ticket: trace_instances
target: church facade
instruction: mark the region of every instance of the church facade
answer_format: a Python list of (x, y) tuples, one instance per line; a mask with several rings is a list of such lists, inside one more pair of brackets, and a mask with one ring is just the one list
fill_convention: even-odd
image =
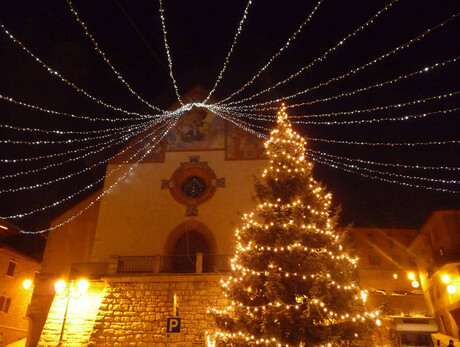
[[(205, 344), (205, 331), (213, 321), (206, 313), (208, 307), (223, 307), (227, 302), (222, 298), (219, 281), (229, 270), (233, 244), (234, 230), (242, 214), (252, 208), (253, 176), (267, 164), (262, 141), (231, 123), (203, 109), (196, 108), (189, 111), (155, 148), (149, 153), (155, 134), (143, 133), (128, 144), (107, 166), (104, 188), (62, 215), (53, 222), (55, 226), (85, 208), (82, 215), (49, 234), (40, 274), (36, 280), (34, 293), (28, 313), (31, 323), (28, 345), (74, 345), (185, 346)], [(59, 295), (55, 293), (54, 283), (64, 279), (66, 286)], [(80, 278), (88, 279), (89, 286), (84, 292), (77, 289)], [(200, 93), (199, 88), (186, 96), (190, 101)], [(143, 153), (144, 159), (136, 165), (136, 153)], [(126, 178), (114, 185), (127, 172)], [(95, 200), (102, 193), (102, 199)]]

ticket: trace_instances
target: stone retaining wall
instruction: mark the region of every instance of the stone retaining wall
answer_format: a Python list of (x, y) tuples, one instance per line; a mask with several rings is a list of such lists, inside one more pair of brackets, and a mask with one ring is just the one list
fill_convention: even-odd
[[(93, 326), (89, 345), (94, 346), (204, 346), (204, 337), (205, 330), (211, 328), (214, 320), (206, 312), (208, 307), (222, 308), (228, 303), (223, 297), (219, 283), (220, 277), (216, 275), (192, 275), (190, 276), (158, 276), (147, 278), (138, 278), (132, 277), (123, 279), (117, 278), (107, 279), (108, 285)], [(166, 332), (167, 318), (173, 317), (174, 294), (179, 297), (179, 316), (181, 320), (181, 333), (168, 338)]]

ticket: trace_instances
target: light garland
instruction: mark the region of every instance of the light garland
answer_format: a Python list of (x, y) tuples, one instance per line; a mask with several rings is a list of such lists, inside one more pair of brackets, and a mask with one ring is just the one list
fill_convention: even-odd
[[(329, 49), (324, 53), (320, 56), (316, 58), (309, 64), (305, 66), (287, 78), (277, 83), (272, 86), (265, 89), (260, 92), (255, 94), (250, 97), (241, 100), (228, 103), (228, 105), (239, 104), (243, 102), (251, 100), (256, 97), (269, 91), (285, 83), (298, 76), (305, 71), (309, 69), (317, 63), (317, 62), (325, 60), (329, 54), (334, 51), (341, 46), (347, 41), (368, 26), (368, 25), (373, 23), (376, 18), (380, 16), (383, 12), (387, 11), (392, 5), (399, 0), (392, 0), (385, 6), (363, 24), (357, 29), (343, 38), (335, 45)], [(284, 99), (280, 99), (272, 102), (279, 102)]]
[(61, 166), (67, 163), (76, 162), (89, 156), (103, 151), (113, 147), (122, 143), (137, 135), (142, 132), (146, 130), (149, 126), (142, 127), (138, 127), (136, 131), (132, 132), (128, 135), (123, 136), (118, 140), (113, 139), (105, 143), (100, 146), (96, 145), (97, 149), (87, 152), (82, 155), (70, 158), (66, 160), (59, 162), (50, 164), (36, 169), (32, 169), (2, 176), (0, 176), (0, 180), (8, 179), (39, 172), (45, 171), (55, 167)]
[(315, 157), (314, 161), (331, 167), (337, 169), (362, 176), (363, 177), (369, 178), (373, 180), (377, 180), (382, 181), (388, 183), (396, 184), (407, 187), (419, 188), (422, 189), (455, 194), (459, 193), (460, 191), (443, 188), (438, 188), (416, 184), (398, 181), (389, 179), (360, 172), (357, 170), (350, 169), (340, 166), (340, 164), (335, 164), (329, 163)]
[[(427, 112), (413, 115), (411, 114), (402, 116), (388, 117), (377, 118), (357, 120), (331, 121), (311, 121), (293, 120), (292, 123), (295, 124), (323, 125), (342, 125), (361, 124), (378, 123), (392, 121), (404, 121), (412, 119), (417, 119), (435, 115), (443, 115), (458, 111), (460, 108), (452, 108), (454, 109), (440, 110), (431, 112)], [(255, 119), (259, 120), (262, 119), (271, 122), (276, 122), (268, 115), (249, 114), (241, 112), (233, 111), (231, 112), (242, 118)], [(254, 127), (258, 127), (265, 130), (267, 128), (262, 126), (253, 125)], [(304, 118), (304, 116), (298, 116), (293, 119)], [(448, 93), (449, 96), (455, 95), (455, 93)], [(310, 116), (306, 116), (306, 118), (310, 118)], [(328, 114), (329, 117), (333, 114)], [(350, 115), (353, 112), (349, 112)]]
[(75, 16), (77, 21), (80, 25), (84, 31), (86, 35), (90, 40), (92, 42), (95, 49), (101, 56), (106, 64), (107, 64), (114, 73), (116, 75), (117, 79), (121, 81), (134, 96), (143, 103), (154, 110), (162, 112), (163, 110), (151, 104), (140, 96), (137, 92), (135, 92), (132, 88), (126, 81), (123, 77), (115, 68), (107, 57), (105, 53), (100, 49), (98, 44), (95, 40), (93, 36), (89, 33), (88, 29), (84, 22), (83, 22), (73, 6), (71, 1), (67, 0), (68, 5)]
[(413, 119), (418, 119), (436, 115), (444, 115), (452, 113), (460, 110), (460, 108), (452, 108), (454, 109), (440, 110), (431, 112), (427, 112), (413, 115), (406, 115), (402, 116), (388, 117), (368, 119), (357, 120), (335, 121), (324, 121), (320, 122), (314, 121), (293, 121), (293, 123), (299, 124), (322, 125), (342, 125), (361, 124), (378, 123), (392, 121), (405, 121)]
[(136, 125), (130, 125), (119, 127), (110, 128), (104, 129), (83, 131), (61, 130), (49, 130), (37, 128), (19, 127), (6, 124), (0, 124), (0, 128), (3, 128), (15, 131), (26, 132), (35, 132), (52, 135), (81, 135), (103, 133), (115, 133), (119, 134), (121, 132), (125, 130), (131, 129), (136, 127)]
[[(134, 118), (135, 117), (125, 118), (121, 118), (117, 117), (111, 118), (100, 118), (96, 117), (96, 118), (86, 116), (78, 115), (71, 113), (61, 112), (57, 111), (26, 103), (1, 94), (0, 95), (0, 99), (10, 102), (14, 104), (18, 105), (50, 114), (68, 117), (76, 119), (86, 120), (94, 122), (109, 122), (132, 121), (148, 121), (148, 118), (144, 117)], [(155, 114), (150, 117), (155, 118)]]
[(75, 84), (64, 77), (57, 71), (53, 69), (27, 48), (22, 42), (17, 39), (6, 29), (4, 25), (0, 25), (0, 26), (8, 37), (16, 44), (18, 45), (27, 53), (46, 70), (47, 70), (50, 75), (57, 77), (63, 82), (85, 96), (99, 104), (103, 106), (111, 109), (115, 111), (122, 112), (129, 115), (134, 115), (142, 117), (151, 117), (147, 114), (143, 114), (126, 110), (119, 107), (114, 106), (103, 101), (93, 96)]
[(248, 0), (242, 17), (239, 23), (239, 25), (236, 33), (234, 36), (232, 44), (230, 49), (225, 59), (224, 64), (213, 87), (203, 102), (204, 103), (205, 103), (210, 99), (212, 95), (215, 91), (219, 83), (220, 82), (229, 62), (231, 54), (232, 54), (235, 46), (237, 42), (238, 38), (242, 31), (242, 27), (247, 17), (248, 11), (249, 8), (253, 1), (249, 0)]
[[(105, 190), (97, 196), (86, 206), (70, 217), (52, 227), (47, 228), (35, 231), (21, 230), (21, 233), (28, 234), (37, 234), (55, 230), (67, 224), (77, 218), (94, 205), (103, 197), (111, 192), (111, 190), (126, 178), (138, 165), (153, 149), (166, 134), (176, 123), (176, 121), (171, 121), (168, 127), (158, 136), (154, 138), (151, 144), (151, 149), (148, 149), (137, 162), (130, 166), (130, 168)], [(58, 205), (65, 201), (69, 200), (80, 193), (91, 188), (104, 179), (104, 176), (102, 178), (73, 194), (50, 205), (30, 211), (29, 212), (12, 216), (0, 217), (5, 219), (12, 218), (21, 218), (25, 216), (33, 214)], [(108, 173), (105, 177), (108, 177), (124, 166), (120, 163), (117, 168)]]
[[(340, 98), (348, 96), (352, 96), (368, 90), (381, 87), (386, 85), (395, 83), (417, 75), (426, 73), (430, 71), (439, 67), (443, 67), (451, 63), (453, 63), (459, 60), (460, 56), (455, 57), (442, 62), (433, 64), (425, 67), (421, 69), (404, 75), (401, 75), (389, 80), (357, 89), (353, 91), (343, 93), (328, 97), (300, 103), (292, 104), (286, 107), (291, 108), (310, 105), (323, 102), (340, 99)], [(257, 107), (259, 106), (270, 105), (272, 101), (269, 102), (265, 102), (249, 105), (251, 106), (239, 106), (234, 108), (237, 110), (243, 110), (247, 109), (260, 110), (273, 110), (277, 107)]]
[(460, 171), (460, 167), (435, 166), (411, 165), (402, 164), (394, 163), (385, 163), (366, 160), (355, 158), (351, 158), (342, 156), (332, 155), (332, 154), (310, 149), (305, 149), (309, 152), (313, 153), (313, 154), (317, 153), (322, 155), (344, 160), (352, 162), (358, 162), (364, 164), (376, 165), (377, 166), (392, 167), (410, 169), (433, 170), (441, 170), (456, 171)]
[[(457, 13), (444, 21), (431, 28), (427, 30), (423, 33), (401, 45), (393, 49), (382, 55), (377, 58), (370, 61), (339, 76), (332, 78), (315, 86), (285, 97), (280, 98), (276, 100), (272, 101), (272, 103), (276, 103), (281, 101), (285, 101), (293, 98), (307, 93), (311, 91), (330, 84), (331, 83), (340, 80), (377, 63), (390, 56), (404, 49), (410, 47), (414, 43), (422, 39), (427, 35), (433, 31), (443, 26), (450, 21), (456, 18), (460, 13)], [(252, 97), (237, 101), (239, 102), (228, 103), (228, 105), (242, 103), (253, 98)], [(265, 92), (261, 92), (253, 96), (255, 97)], [(314, 60), (311, 65), (312, 66), (318, 60)], [(278, 84), (276, 84), (270, 89), (276, 88)], [(322, 56), (318, 58), (320, 62), (322, 57)]]
[(399, 108), (407, 106), (414, 105), (427, 102), (433, 100), (446, 98), (454, 96), (460, 94), (460, 90), (448, 93), (429, 97), (426, 98), (409, 101), (383, 106), (378, 106), (370, 108), (364, 109), (357, 109), (350, 111), (344, 111), (327, 113), (319, 114), (297, 115), (291, 116), (292, 119), (305, 118), (318, 118), (335, 116), (339, 115), (343, 115), (358, 114), (376, 111), (385, 110), (396, 108)]
[[(81, 170), (72, 172), (72, 173), (47, 181), (27, 186), (23, 186), (19, 187), (0, 190), (0, 194), (15, 192), (26, 190), (31, 190), (41, 188), (56, 183), (61, 182), (89, 171), (94, 168), (108, 162), (118, 156), (126, 152), (134, 146), (136, 145), (134, 144), (128, 146), (119, 152), (105, 159), (93, 164), (88, 166)], [(150, 136), (150, 132), (139, 141), (138, 142), (142, 141)]]
[(451, 180), (441, 179), (429, 178), (417, 176), (412, 176), (381, 171), (367, 168), (363, 167), (358, 167), (352, 164), (348, 164), (325, 158), (317, 154), (313, 154), (311, 158), (319, 158), (322, 160), (335, 164), (340, 164), (350, 168), (366, 171), (371, 173), (375, 173), (389, 176), (408, 179), (413, 180), (418, 180), (446, 184), (459, 184), (460, 182), (459, 180)]
[(169, 69), (169, 72), (177, 98), (181, 106), (185, 106), (182, 100), (181, 99), (179, 91), (176, 80), (175, 80), (173, 72), (173, 65), (171, 56), (167, 39), (167, 34), (165, 22), (163, 4), (162, 0), (159, 0), (159, 11), (161, 20), (163, 35), (163, 39), (167, 57)]
[(239, 89), (228, 97), (216, 103), (217, 104), (225, 104), (225, 102), (229, 100), (241, 92), (254, 82), (270, 65), (282, 52), (288, 48), (291, 43), (295, 40), (297, 36), (308, 22), (309, 22), (318, 9), (321, 4), (323, 0), (319, 0), (318, 2), (312, 11), (304, 21), (295, 32), (291, 35), (287, 41), (269, 60), (252, 78)]
[(333, 143), (351, 145), (356, 145), (379, 146), (388, 146), (392, 147), (397, 146), (407, 146), (411, 147), (418, 146), (439, 145), (456, 144), (460, 143), (460, 140), (433, 141), (425, 142), (401, 142), (397, 143), (381, 142), (373, 142), (355, 141), (337, 140), (317, 138), (313, 138), (305, 137), (309, 141), (313, 141), (329, 143)]
[[(85, 142), (103, 139), (114, 136), (114, 133), (110, 133), (108, 134), (100, 135), (81, 138), (70, 138), (63, 140), (35, 140), (31, 141), (21, 140), (1, 140), (0, 138), (0, 143), (7, 144), (18, 144), (27, 145), (60, 144), (64, 144), (69, 145), (81, 142)], [(119, 134), (127, 133), (131, 130), (129, 128), (124, 131), (119, 132)]]
[(115, 139), (111, 139), (111, 140), (97, 144), (91, 145), (89, 145), (83, 148), (79, 148), (72, 150), (68, 150), (63, 152), (55, 153), (44, 155), (33, 157), (22, 158), (10, 159), (0, 159), (0, 163), (7, 163), (14, 164), (24, 162), (31, 162), (46, 159), (52, 159), (73, 154), (82, 152), (86, 150), (98, 147), (102, 145), (107, 145), (117, 140)]

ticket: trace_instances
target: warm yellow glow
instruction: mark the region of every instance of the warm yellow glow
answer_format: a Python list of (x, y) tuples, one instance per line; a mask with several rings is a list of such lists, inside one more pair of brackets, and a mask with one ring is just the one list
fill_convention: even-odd
[(418, 288), (420, 285), (418, 281), (414, 280), (412, 283), (412, 285), (414, 288)]
[(376, 325), (379, 326), (381, 325), (381, 323), (380, 319), (377, 319), (376, 321)]
[(393, 274), (393, 278), (396, 279), (398, 278), (398, 276), (395, 272), (395, 274)]
[(59, 294), (63, 292), (65, 290), (66, 286), (66, 282), (64, 280), (60, 280), (55, 283), (55, 290), (57, 294)]
[(84, 279), (82, 279), (78, 282), (77, 286), (80, 293), (86, 293), (87, 289), (88, 289), (89, 285), (88, 281)]
[(450, 278), (449, 275), (446, 274), (441, 277), (441, 278), (444, 283), (447, 284), (450, 282)]
[(4, 226), (5, 225), (0, 225), (0, 227), (1, 229), (8, 230), (8, 227)]
[(447, 288), (446, 287), (448, 293), (451, 294), (455, 294), (456, 292), (456, 288), (455, 286), (451, 284), (452, 285), (448, 285)]
[(409, 274), (408, 272), (408, 277), (410, 280), (414, 280), (415, 278), (415, 274), (411, 272)]
[(29, 290), (32, 286), (33, 282), (31, 281), (33, 280), (27, 279), (25, 281), (24, 279), (23, 285), (24, 289)]

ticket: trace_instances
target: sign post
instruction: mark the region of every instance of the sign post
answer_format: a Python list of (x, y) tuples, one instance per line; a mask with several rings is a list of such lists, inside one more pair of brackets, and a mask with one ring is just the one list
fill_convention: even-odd
[(177, 317), (173, 317), (175, 318), (167, 318), (167, 330), (166, 328), (167, 337), (168, 341), (180, 341), (181, 323), (181, 318)]

